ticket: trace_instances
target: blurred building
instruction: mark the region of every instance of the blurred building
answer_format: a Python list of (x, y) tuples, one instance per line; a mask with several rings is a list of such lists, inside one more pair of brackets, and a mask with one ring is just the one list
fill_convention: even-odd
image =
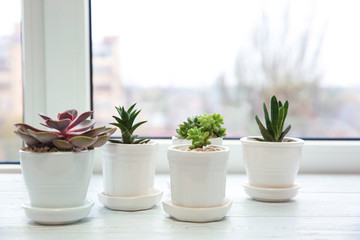
[(10, 36), (5, 36), (0, 39), (0, 113), (1, 111), (0, 120), (0, 125), (7, 121), (8, 118), (12, 116), (16, 116), (21, 118), (23, 102), (22, 101), (22, 70), (21, 57), (20, 26), (18, 23), (14, 28), (14, 33)]
[[(124, 102), (124, 90), (120, 76), (120, 62), (118, 54), (119, 52), (119, 41), (118, 37), (106, 37), (99, 43), (94, 43), (93, 46), (93, 91), (94, 95), (93, 98), (95, 113), (95, 117), (98, 121), (97, 125), (103, 125), (112, 121), (112, 115), (116, 114), (115, 105), (117, 106)], [(114, 105), (108, 104), (113, 103)]]
[(21, 33), (20, 24), (15, 24), (13, 33), (9, 36), (0, 36), (0, 144), (0, 161), (17, 160), (17, 151), (21, 143), (13, 132), (14, 129), (13, 124), (22, 121), (23, 106), (22, 89), (22, 71), (21, 48)]

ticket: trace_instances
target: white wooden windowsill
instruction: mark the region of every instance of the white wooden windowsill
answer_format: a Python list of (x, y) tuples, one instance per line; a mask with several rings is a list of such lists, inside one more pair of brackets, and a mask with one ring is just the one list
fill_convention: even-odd
[[(278, 239), (360, 239), (360, 179), (360, 175), (343, 174), (333, 175), (314, 175), (300, 174), (297, 178), (297, 182), (302, 186), (297, 197), (292, 201), (284, 203), (266, 203), (254, 201), (247, 197), (241, 185), (246, 181), (246, 176), (242, 174), (230, 174), (227, 178), (227, 197), (233, 200), (233, 206), (225, 219), (219, 222), (207, 223), (191, 223), (181, 222), (171, 219), (163, 210), (161, 203), (148, 211), (130, 212), (112, 211), (103, 207), (97, 199), (97, 192), (102, 190), (102, 175), (94, 175), (91, 181), (87, 198), (94, 200), (95, 204), (88, 217), (72, 225), (58, 226), (46, 226), (38, 225), (26, 218), (25, 214), (21, 207), (22, 203), (29, 200), (21, 174), (0, 174), (0, 239), (109, 239), (144, 239), (148, 240), (157, 239)], [(155, 181), (155, 187), (164, 190), (163, 199), (170, 197), (170, 191), (167, 186), (169, 175), (157, 175)]]

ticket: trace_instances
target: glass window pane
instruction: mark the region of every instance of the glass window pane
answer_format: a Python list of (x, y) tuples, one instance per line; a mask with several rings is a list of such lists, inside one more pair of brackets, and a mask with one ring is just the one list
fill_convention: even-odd
[(20, 0), (12, 1), (0, 0), (0, 162), (5, 162), (18, 161), (18, 151), (21, 146), (21, 141), (13, 132), (15, 128), (13, 124), (17, 122), (22, 122), (23, 103), (22, 102), (22, 73), (21, 54), (20, 21), (21, 15)]
[(274, 93), (282, 100), (289, 99), (290, 105), (287, 123), (291, 123), (292, 129), (289, 135), (304, 137), (360, 137), (360, 73), (358, 65), (360, 56), (360, 31), (357, 25), (360, 21), (360, 2), (355, 0), (287, 1), (283, 0), (265, 1), (220, 0), (216, 1), (176, 1), (160, 0), (146, 1), (92, 0), (93, 63), (94, 103), (96, 118), (105, 123), (112, 122), (111, 116), (115, 114), (114, 106), (124, 105), (129, 106), (136, 101), (142, 110), (139, 120), (148, 120), (147, 124), (140, 127), (137, 134), (144, 136), (174, 136), (177, 125), (189, 116), (215, 112), (221, 113), (224, 117), (229, 137), (238, 137), (246, 135), (260, 135), (253, 117), (258, 114), (262, 118), (262, 103), (269, 100)]

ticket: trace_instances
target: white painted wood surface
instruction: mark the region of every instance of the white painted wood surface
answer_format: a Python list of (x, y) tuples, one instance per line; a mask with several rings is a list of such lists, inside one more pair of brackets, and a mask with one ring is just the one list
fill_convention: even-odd
[[(0, 174), (0, 239), (37, 239), (128, 239), (179, 239), (183, 240), (190, 239), (352, 239), (360, 240), (360, 175), (298, 175), (297, 182), (302, 186), (297, 197), (292, 201), (285, 203), (265, 203), (253, 201), (246, 196), (241, 185), (246, 181), (246, 175), (228, 175), (227, 182), (227, 196), (233, 200), (233, 205), (227, 217), (222, 221), (210, 223), (193, 223), (179, 222), (168, 217), (159, 204), (151, 210), (135, 212), (128, 212), (114, 211), (104, 208), (97, 199), (97, 192), (102, 190), (102, 176), (94, 175), (90, 184), (88, 198), (94, 200), (95, 204), (88, 218), (71, 225), (57, 226), (46, 226), (38, 225), (25, 217), (21, 204), (29, 199), (21, 174)], [(169, 175), (157, 175), (155, 181), (156, 188), (164, 190), (164, 198), (168, 198), (170, 194), (167, 184)]]

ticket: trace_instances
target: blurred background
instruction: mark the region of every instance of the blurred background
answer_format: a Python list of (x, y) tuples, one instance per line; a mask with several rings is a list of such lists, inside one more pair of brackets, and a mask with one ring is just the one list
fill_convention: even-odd
[[(360, 19), (360, 2), (356, 0), (274, 0), (270, 1), (220, 0), (209, 1), (195, 0), (172, 1), (166, 0), (91, 0), (92, 15), (93, 97), (95, 116), (99, 126), (113, 121), (111, 115), (116, 115), (115, 106), (123, 105), (127, 107), (136, 102), (138, 109), (142, 109), (138, 121), (149, 120), (137, 130), (140, 136), (159, 137), (169, 137), (175, 134), (175, 128), (189, 116), (216, 112), (223, 115), (228, 138), (259, 134), (254, 118), (256, 114), (263, 118), (262, 102), (268, 103), (275, 93), (280, 100), (289, 100), (290, 106), (287, 122), (292, 124), (291, 136), (314, 138), (360, 138), (360, 30), (358, 26)], [(21, 0), (0, 0), (0, 161), (17, 160), (17, 150), (22, 143), (13, 133), (13, 123), (22, 121), (22, 82), (21, 49)]]
[(261, 1), (220, 0), (216, 1), (169, 1), (165, 0), (143, 1), (92, 0), (92, 6), (94, 107), (97, 119), (107, 124), (113, 120), (111, 116), (116, 114), (114, 106), (124, 105), (128, 107), (136, 101), (141, 110), (140, 119), (149, 121), (138, 130), (139, 135), (148, 136), (168, 137), (175, 134), (176, 127), (189, 116), (217, 112), (224, 116), (228, 137), (236, 137), (259, 134), (254, 118), (256, 114), (262, 117), (262, 102), (269, 102), (272, 95), (276, 94), (280, 100), (289, 99), (290, 107), (287, 122), (292, 124), (291, 136), (325, 138), (360, 137), (360, 31), (357, 26), (360, 21), (360, 2), (355, 0), (305, 1), (285, 1), (281, 0)]
[(13, 133), (14, 129), (13, 123), (22, 122), (23, 111), (22, 82), (22, 70), (21, 47), (21, 1), (19, 0), (12, 1), (0, 0), (0, 162), (18, 161), (18, 151), (22, 144), (20, 139)]

